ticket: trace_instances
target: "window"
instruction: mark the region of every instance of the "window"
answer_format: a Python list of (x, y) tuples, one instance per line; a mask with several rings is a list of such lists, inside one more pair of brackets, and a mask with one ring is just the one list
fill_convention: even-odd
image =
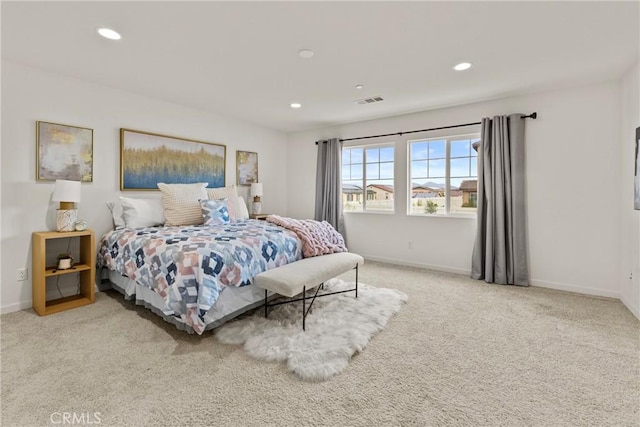
[(475, 213), (477, 205), (477, 151), (472, 147), (474, 143), (479, 141), (479, 134), (466, 135), (408, 141), (409, 167), (409, 215), (416, 215), (433, 214), (438, 215)]
[(394, 146), (390, 144), (372, 146), (344, 147), (342, 153), (342, 186), (343, 208), (344, 212), (355, 211), (383, 211), (394, 212), (393, 196), (394, 188)]

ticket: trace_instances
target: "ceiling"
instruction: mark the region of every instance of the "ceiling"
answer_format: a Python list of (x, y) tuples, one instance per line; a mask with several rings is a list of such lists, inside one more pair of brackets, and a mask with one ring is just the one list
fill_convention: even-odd
[[(3, 2), (1, 8), (2, 59), (40, 68), (167, 101), (244, 120), (284, 132), (291, 132), (448, 106), (619, 77), (638, 60), (640, 7), (638, 2), (304, 2)], [(124, 38), (116, 42), (101, 38), (95, 30), (102, 25), (118, 30)], [(385, 101), (359, 106), (354, 100), (381, 95)], [(455, 72), (451, 67), (462, 60), (475, 64), (469, 71)], [(298, 56), (299, 49), (312, 49), (316, 54), (308, 60)], [(294, 111), (288, 105), (299, 101), (303, 107)]]

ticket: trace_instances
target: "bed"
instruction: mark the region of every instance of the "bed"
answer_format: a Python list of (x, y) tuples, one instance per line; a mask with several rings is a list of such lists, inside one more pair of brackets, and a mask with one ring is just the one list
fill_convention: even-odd
[(253, 278), (261, 272), (302, 259), (301, 242), (294, 232), (266, 221), (248, 219), (227, 224), (197, 226), (120, 228), (106, 233), (100, 240), (97, 257), (97, 265), (106, 284), (160, 315), (167, 321), (188, 332), (201, 334), (250, 309), (263, 304), (264, 291), (252, 285)]

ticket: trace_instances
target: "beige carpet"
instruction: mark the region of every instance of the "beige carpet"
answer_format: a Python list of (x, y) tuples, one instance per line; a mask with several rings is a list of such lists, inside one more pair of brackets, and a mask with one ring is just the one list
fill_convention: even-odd
[(461, 276), (368, 262), (361, 270), (362, 283), (399, 289), (409, 295), (408, 302), (339, 376), (322, 383), (307, 383), (286, 370), (284, 364), (260, 362), (246, 356), (241, 346), (224, 345), (214, 340), (210, 332), (201, 337), (184, 334), (143, 308), (136, 307), (116, 293), (98, 294), (96, 304), (41, 318), (30, 310), (1, 316), (1, 420), (3, 426), (61, 425), (61, 413), (74, 413), (96, 424), (96, 412), (102, 425), (157, 426), (209, 425), (222, 426), (283, 426), (320, 425), (343, 426), (640, 426), (640, 323), (620, 302), (537, 288), (521, 288), (490, 285)]

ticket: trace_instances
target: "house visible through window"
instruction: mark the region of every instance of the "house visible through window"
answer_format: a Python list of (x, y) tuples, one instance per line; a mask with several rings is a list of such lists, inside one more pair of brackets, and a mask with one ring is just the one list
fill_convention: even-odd
[(470, 213), (475, 213), (477, 205), (477, 162), (478, 154), (472, 145), (480, 139), (478, 134), (469, 135), (413, 140), (408, 142), (409, 167), (409, 214), (414, 215), (433, 214), (440, 215)]
[(342, 153), (342, 177), (343, 211), (394, 211), (394, 146), (390, 144), (372, 146), (344, 147)]

